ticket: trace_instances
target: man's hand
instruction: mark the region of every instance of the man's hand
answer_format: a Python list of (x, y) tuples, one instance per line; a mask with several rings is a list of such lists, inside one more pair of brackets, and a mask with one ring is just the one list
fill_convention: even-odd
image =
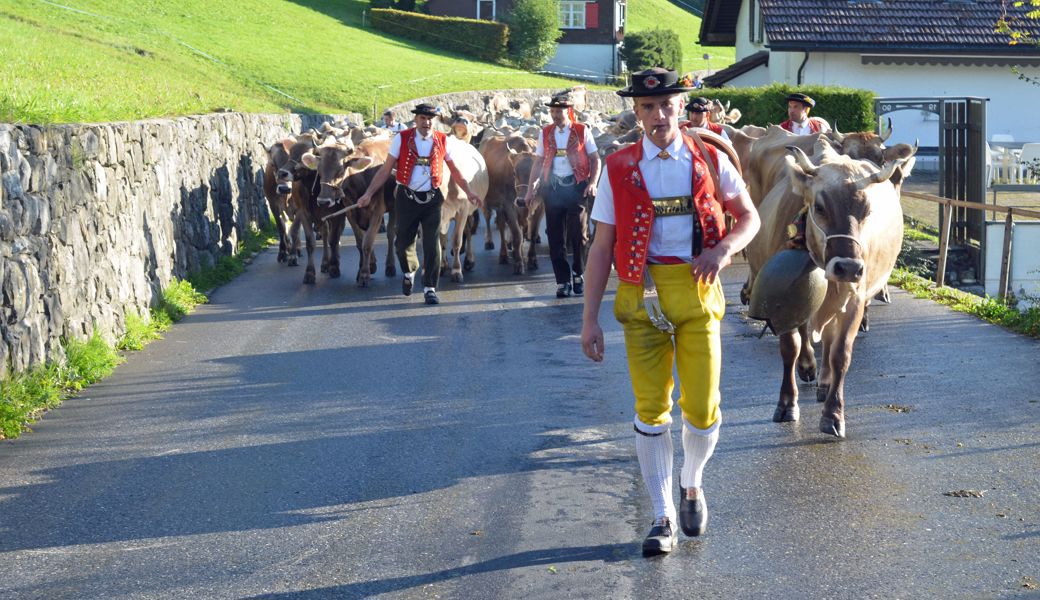
[(358, 207), (362, 208), (366, 208), (370, 204), (372, 200), (372, 194), (366, 192), (358, 198), (357, 203)]
[(596, 190), (596, 186), (589, 184), (586, 188), (584, 192), (584, 196), (588, 198), (595, 198), (597, 189)]
[(595, 362), (602, 362), (604, 353), (604, 338), (603, 331), (597, 322), (585, 323), (583, 326), (581, 337), (583, 351), (586, 356)]
[(483, 207), (483, 200), (477, 195), (470, 190), (467, 195), (469, 201), (476, 205), (479, 209)]
[(530, 186), (524, 197), (522, 201), (522, 206), (530, 207), (533, 204), (535, 193), (533, 186)]
[(729, 254), (720, 244), (712, 248), (706, 249), (697, 257), (691, 262), (691, 275), (698, 281), (711, 285), (715, 282), (721, 270), (732, 262)]

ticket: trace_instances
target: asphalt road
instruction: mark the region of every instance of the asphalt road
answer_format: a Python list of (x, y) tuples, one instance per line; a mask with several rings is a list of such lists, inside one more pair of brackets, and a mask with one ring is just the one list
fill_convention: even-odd
[[(705, 537), (684, 540), (671, 556), (644, 560), (638, 546), (652, 519), (634, 456), (631, 399), (620, 331), (607, 298), (601, 321), (607, 333), (607, 360), (594, 365), (579, 353), (580, 299), (556, 300), (547, 256), (535, 275), (515, 276), (491, 252), (479, 251), (477, 270), (461, 285), (444, 283), (437, 308), (400, 294), (399, 280), (377, 276), (369, 289), (355, 288), (356, 252), (346, 239), (344, 278), (304, 287), (302, 269), (278, 265), (271, 250), (158, 342), (131, 356), (112, 376), (45, 416), (32, 433), (0, 444), (0, 598), (608, 598), (1040, 598), (1040, 344), (896, 290), (891, 305), (873, 308), (872, 330), (859, 338), (847, 386), (848, 438), (840, 441), (817, 432), (818, 409), (812, 388), (803, 387), (802, 422), (780, 425), (770, 421), (779, 390), (780, 361), (775, 337), (756, 338), (760, 327), (745, 321), (736, 298), (743, 272), (739, 265), (725, 272), (729, 309), (724, 321), (723, 427), (719, 446), (704, 475), (711, 522)], [(977, 491), (982, 497), (947, 496), (961, 490)]]

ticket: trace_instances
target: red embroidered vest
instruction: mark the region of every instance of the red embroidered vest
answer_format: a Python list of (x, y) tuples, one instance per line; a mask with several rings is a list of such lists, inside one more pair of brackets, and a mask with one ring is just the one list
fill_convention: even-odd
[[(619, 279), (626, 282), (641, 285), (647, 258), (654, 217), (654, 208), (638, 164), (643, 157), (642, 143), (641, 139), (635, 144), (613, 153), (606, 159), (608, 175), (614, 198), (616, 239), (614, 250), (614, 259)], [(693, 157), (691, 193), (696, 211), (703, 233), (703, 248), (713, 248), (727, 234), (722, 204), (705, 160), (691, 137), (683, 134), (683, 141)], [(718, 158), (715, 147), (706, 145), (709, 156), (717, 170)]]
[[(820, 123), (816, 118), (810, 117), (808, 120), (810, 131), (810, 133), (818, 133), (822, 130)], [(793, 133), (793, 121), (789, 119), (780, 124), (780, 127), (788, 131)]]
[[(567, 158), (573, 170), (576, 181), (580, 183), (589, 179), (591, 168), (584, 142), (585, 125), (578, 123), (572, 123), (566, 149)], [(542, 164), (542, 180), (547, 182), (551, 172), (553, 160), (556, 156), (557, 149), (553, 130), (556, 126), (552, 124), (543, 128), (542, 137), (544, 154)]]
[[(723, 135), (723, 129), (722, 125), (717, 123), (707, 122), (705, 126), (708, 130), (718, 135)], [(692, 122), (686, 121), (680, 125), (680, 129), (683, 130), (688, 129), (693, 127)]]
[(431, 189), (439, 188), (441, 183), (446, 149), (446, 134), (436, 131), (432, 131), (433, 144), (429, 157), (420, 157), (415, 143), (416, 129), (410, 128), (400, 132), (401, 140), (401, 148), (397, 162), (396, 182), (407, 187), (410, 182), (413, 169), (420, 160), (424, 161), (428, 158), (431, 177)]

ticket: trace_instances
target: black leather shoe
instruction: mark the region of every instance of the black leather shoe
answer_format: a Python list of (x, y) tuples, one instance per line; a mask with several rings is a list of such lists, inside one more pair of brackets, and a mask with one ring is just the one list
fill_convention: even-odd
[(556, 298), (562, 298), (571, 297), (572, 293), (571, 283), (562, 283), (564, 284), (559, 284), (556, 293)]
[(575, 276), (573, 279), (572, 286), (573, 294), (576, 296), (583, 296), (584, 287), (583, 276)]
[(698, 536), (704, 533), (706, 529), (708, 520), (708, 514), (703, 489), (697, 499), (693, 500), (686, 499), (686, 490), (680, 486), (680, 494), (679, 519), (681, 528), (684, 534), (688, 536)]
[(413, 279), (406, 277), (404, 277), (402, 281), (402, 291), (405, 296), (409, 296), (412, 294), (413, 284)]
[(433, 290), (429, 290), (424, 292), (425, 303), (429, 305), (434, 305), (439, 304), (439, 300), (435, 291)]
[(642, 543), (642, 554), (646, 557), (670, 553), (674, 549), (677, 544), (677, 533), (669, 518), (665, 517), (660, 519), (655, 520), (650, 531)]

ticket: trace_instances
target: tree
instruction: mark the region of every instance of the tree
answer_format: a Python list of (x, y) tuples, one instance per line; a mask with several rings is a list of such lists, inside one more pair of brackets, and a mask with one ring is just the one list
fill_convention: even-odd
[(665, 29), (654, 29), (626, 34), (620, 54), (630, 72), (636, 72), (652, 67), (663, 67), (675, 70), (680, 70), (682, 66), (682, 49), (678, 34), (674, 31)]
[(556, 44), (563, 32), (560, 27), (558, 2), (554, 0), (517, 0), (510, 15), (504, 20), (509, 26), (508, 52), (511, 60), (519, 67), (526, 70), (535, 70), (540, 68), (556, 53)]
[[(997, 33), (1006, 34), (1009, 39), (1009, 45), (1017, 45), (1021, 44), (1040, 45), (1040, 41), (1035, 34), (1040, 24), (1040, 0), (1001, 0), (1001, 15), (995, 24), (994, 29)], [(1012, 68), (1012, 72), (1016, 74), (1019, 79), (1040, 87), (1040, 79), (1025, 75), (1018, 66)]]

